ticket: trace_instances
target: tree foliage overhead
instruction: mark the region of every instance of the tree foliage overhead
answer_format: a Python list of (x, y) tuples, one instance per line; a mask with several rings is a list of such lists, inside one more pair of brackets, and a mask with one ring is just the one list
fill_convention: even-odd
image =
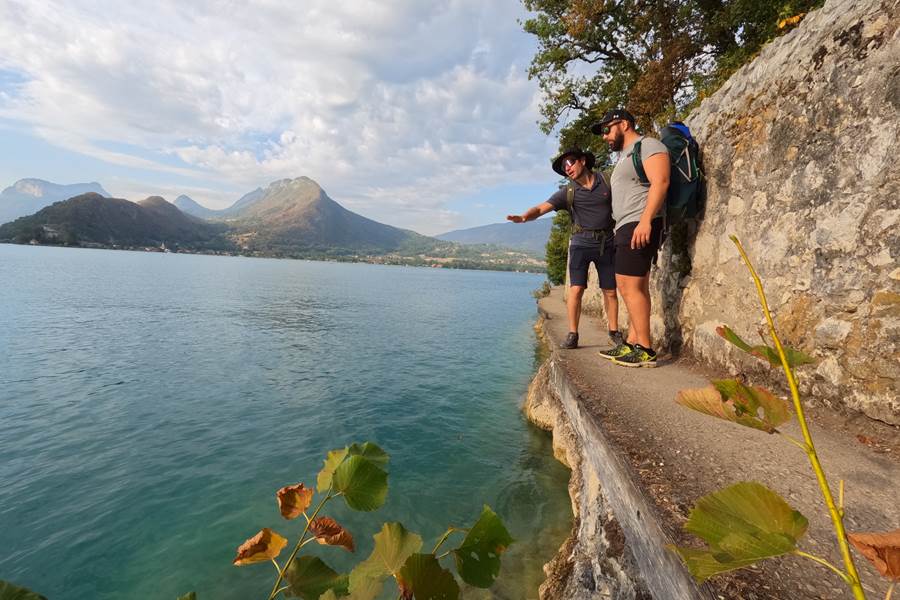
[(561, 125), (561, 148), (576, 144), (594, 150), (600, 158), (607, 154), (602, 140), (589, 134), (589, 125), (607, 110), (619, 106), (626, 106), (638, 120), (638, 125), (647, 128), (682, 115), (758, 52), (762, 45), (787, 29), (778, 27), (782, 19), (804, 13), (821, 5), (825, 0), (523, 0), (524, 7), (533, 15), (523, 23), (524, 30), (538, 37), (539, 47), (529, 70), (530, 77), (537, 80), (543, 93), (541, 129), (547, 134)]

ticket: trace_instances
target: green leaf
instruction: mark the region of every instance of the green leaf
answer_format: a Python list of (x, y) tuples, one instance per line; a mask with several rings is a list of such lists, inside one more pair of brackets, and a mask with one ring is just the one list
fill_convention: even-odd
[(197, 600), (197, 596), (195, 592), (190, 592), (180, 597), (176, 600)]
[(468, 584), (482, 588), (489, 588), (500, 571), (500, 556), (514, 540), (508, 532), (499, 517), (493, 512), (489, 506), (485, 505), (482, 513), (478, 520), (468, 533), (459, 548), (453, 551), (459, 576)]
[(329, 589), (323, 594), (319, 597), (319, 600), (338, 600), (338, 597), (332, 589)]
[(25, 588), (17, 586), (5, 581), (0, 580), (0, 600), (47, 600), (46, 597), (40, 595)]
[[(726, 326), (719, 326), (716, 330), (719, 335), (743, 351), (766, 361), (773, 367), (781, 367), (781, 362), (777, 350), (766, 345), (762, 345), (750, 346), (732, 330)], [(790, 367), (815, 363), (815, 359), (800, 351), (783, 345), (785, 356)]]
[(414, 554), (409, 557), (399, 573), (398, 582), (402, 597), (418, 600), (457, 600), (459, 596), (459, 587), (453, 575), (441, 566), (433, 554)]
[(783, 348), (788, 363), (790, 367), (808, 364), (814, 364), (817, 360), (801, 351), (785, 346)]
[(705, 388), (681, 390), (676, 396), (676, 402), (686, 407), (704, 414), (752, 428), (772, 433), (776, 432), (776, 427), (787, 421), (790, 417), (787, 404), (761, 387), (750, 387), (737, 380), (715, 380), (713, 385)]
[(409, 557), (420, 550), (422, 545), (422, 540), (419, 535), (409, 532), (399, 523), (385, 523), (379, 533), (374, 535), (375, 546), (370, 556), (351, 571), (349, 578), (349, 590), (351, 597), (355, 600), (374, 600), (380, 593), (384, 580), (389, 576), (396, 576)]
[(787, 403), (762, 387), (754, 386), (748, 386), (736, 379), (729, 380), (712, 380), (713, 386), (719, 391), (723, 400), (732, 402), (738, 414), (758, 420), (771, 430), (789, 420), (790, 414)]
[(383, 470), (387, 470), (387, 465), (389, 461), (389, 455), (377, 445), (371, 442), (366, 442), (362, 445), (354, 443), (347, 448), (350, 455), (357, 455), (367, 459)]
[(348, 587), (348, 576), (339, 574), (317, 557), (309, 556), (300, 556), (293, 561), (287, 570), (286, 577), (290, 585), (288, 592), (294, 596), (298, 596), (306, 600), (318, 600), (320, 596), (328, 590), (332, 590), (339, 595), (346, 595)]
[(346, 458), (334, 472), (333, 481), (333, 488), (342, 493), (351, 508), (362, 511), (372, 511), (381, 507), (384, 503), (388, 490), (387, 473), (362, 456), (357, 455)]
[(348, 448), (329, 450), (323, 467), (320, 471), (317, 478), (317, 489), (320, 494), (326, 493), (331, 486), (334, 473), (337, 468), (348, 454)]
[(742, 482), (701, 498), (693, 509), (684, 529), (707, 541), (708, 549), (667, 546), (679, 554), (694, 577), (701, 582), (716, 574), (744, 567), (763, 559), (782, 555), (793, 551), (799, 538), (806, 532), (808, 521), (802, 514), (792, 508), (777, 494), (759, 483), (751, 482)]
[(334, 473), (347, 456), (360, 456), (368, 460), (376, 466), (385, 471), (389, 460), (389, 455), (377, 445), (371, 442), (366, 442), (362, 444), (355, 443), (345, 448), (331, 450), (327, 456), (317, 478), (317, 489), (320, 494), (326, 492), (332, 483)]

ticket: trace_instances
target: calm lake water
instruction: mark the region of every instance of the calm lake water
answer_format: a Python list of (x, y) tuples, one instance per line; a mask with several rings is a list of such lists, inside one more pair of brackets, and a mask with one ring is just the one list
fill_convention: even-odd
[(535, 275), (276, 260), (0, 245), (0, 579), (27, 586), (53, 599), (171, 599), (195, 589), (200, 600), (266, 597), (274, 578), (272, 565), (231, 566), (237, 546), (266, 526), (295, 541), (302, 525), (280, 518), (274, 491), (300, 481), (313, 485), (327, 450), (356, 441), (374, 440), (392, 456), (387, 504), (376, 513), (356, 513), (335, 502), (327, 512), (349, 528), (358, 542), (356, 556), (335, 548), (313, 547), (312, 551), (342, 571), (368, 556), (382, 522), (397, 520), (422, 535), (429, 550), (447, 526), (472, 524), (486, 502), (500, 514), (517, 541), (505, 556), (500, 580), (491, 592), (466, 594), (465, 598), (536, 598), (543, 563), (553, 555), (570, 527), (571, 511), (566, 491), (568, 472), (552, 458), (549, 436), (525, 423), (518, 408), (535, 366), (534, 301), (530, 294), (544, 279)]

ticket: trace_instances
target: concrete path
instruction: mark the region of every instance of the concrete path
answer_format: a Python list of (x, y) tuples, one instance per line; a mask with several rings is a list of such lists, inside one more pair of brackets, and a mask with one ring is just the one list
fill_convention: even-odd
[[(583, 316), (578, 350), (558, 350), (567, 330), (562, 290), (556, 288), (538, 304), (546, 319), (545, 334), (581, 398), (610, 438), (628, 459), (676, 544), (692, 544), (695, 538), (680, 531), (696, 498), (739, 481), (758, 481), (772, 488), (811, 521), (808, 533), (800, 542), (800, 549), (843, 565), (828, 513), (805, 453), (778, 435), (771, 435), (702, 415), (674, 403), (677, 390), (707, 386), (710, 378), (726, 378), (728, 374), (707, 371), (685, 359), (660, 361), (658, 369), (619, 367), (598, 356), (597, 352), (610, 346), (601, 320)], [(900, 526), (900, 429), (861, 417), (842, 417), (823, 408), (810, 407), (812, 436), (836, 497), (839, 479), (845, 481), (845, 523), (848, 531), (889, 531)], [(755, 567), (715, 579), (711, 586), (720, 598), (819, 598), (828, 599), (853, 597), (836, 574), (808, 560), (789, 556), (764, 561)], [(882, 599), (888, 586), (862, 556), (853, 551), (869, 600)], [(795, 418), (781, 429), (796, 438), (802, 438)]]

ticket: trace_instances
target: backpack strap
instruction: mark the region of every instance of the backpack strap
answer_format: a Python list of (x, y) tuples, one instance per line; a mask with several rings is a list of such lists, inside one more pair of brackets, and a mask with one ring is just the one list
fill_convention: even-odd
[(632, 152), (632, 161), (639, 180), (642, 185), (649, 185), (649, 179), (648, 179), (642, 163), (641, 152), (641, 144), (643, 137), (635, 142)]
[[(575, 190), (573, 182), (568, 182), (566, 188), (566, 198), (568, 211), (571, 217), (573, 216), (574, 200), (574, 194)], [(574, 217), (573, 220), (574, 223)]]

